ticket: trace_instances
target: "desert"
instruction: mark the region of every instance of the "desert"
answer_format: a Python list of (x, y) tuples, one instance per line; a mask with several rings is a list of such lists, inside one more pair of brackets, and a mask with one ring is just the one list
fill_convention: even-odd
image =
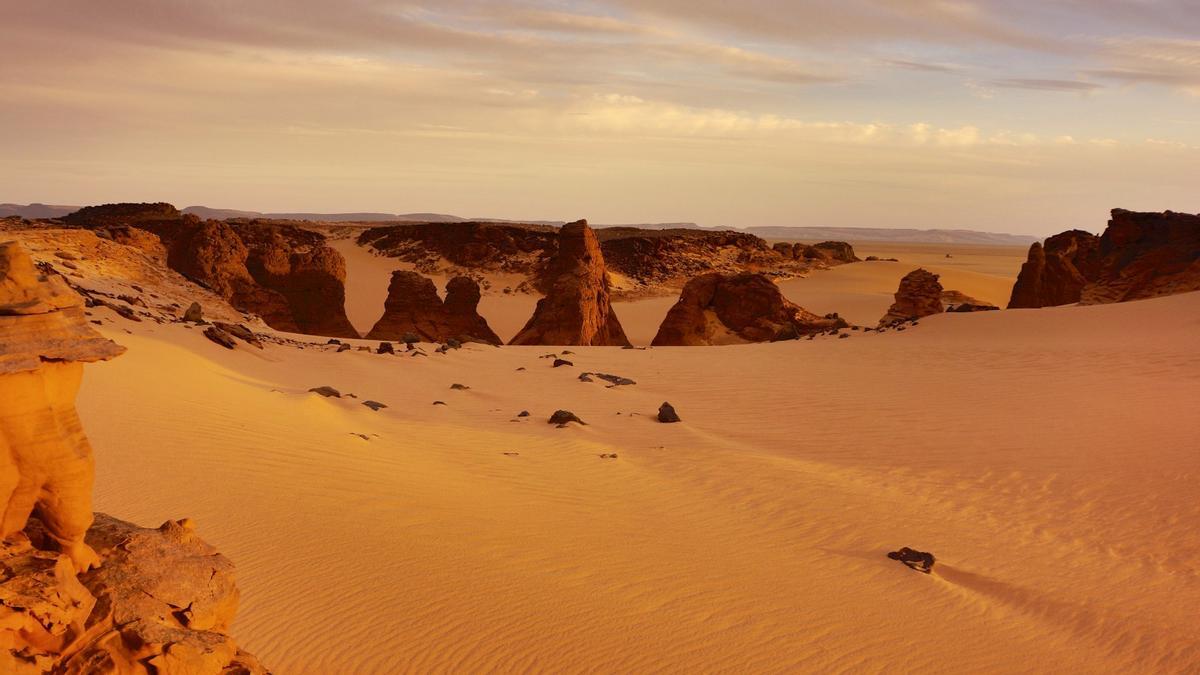
[(1200, 54), (1200, 9), (1193, 0), (1038, 2), (1027, 0), (441, 0), (55, 1), (6, 5), (0, 136), (0, 675), (390, 675), (395, 673), (644, 675), (1200, 673)]

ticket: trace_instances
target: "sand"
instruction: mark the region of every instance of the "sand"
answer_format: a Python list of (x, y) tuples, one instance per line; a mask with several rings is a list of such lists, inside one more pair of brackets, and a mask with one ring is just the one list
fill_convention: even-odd
[[(575, 367), (552, 369), (545, 348), (468, 347), (428, 359), (276, 346), (228, 352), (181, 325), (106, 323), (102, 331), (130, 348), (123, 359), (89, 368), (78, 406), (97, 453), (96, 508), (147, 524), (184, 516), (238, 565), (244, 604), (233, 634), (278, 673), (505, 672), (1182, 672), (1200, 669), (1199, 453), (1200, 293), (1127, 304), (937, 316), (904, 333), (721, 348), (572, 348)], [(906, 263), (852, 265), (792, 283), (826, 286), (834, 310), (874, 315), (875, 292), (903, 275)], [(947, 285), (981, 297), (999, 271), (945, 266)], [(921, 576), (884, 556), (903, 545), (935, 553), (937, 574)], [(630, 336), (651, 336), (661, 315), (641, 303), (617, 309)], [(638, 385), (616, 388), (576, 380), (583, 369), (633, 377)], [(571, 409), (590, 424), (559, 429), (544, 421), (557, 408)], [(664, 399), (675, 405), (684, 423), (659, 425), (652, 416)], [(306, 390), (328, 384), (360, 398), (325, 399)], [(499, 331), (528, 317), (484, 313)], [(369, 313), (350, 307), (351, 320), (361, 328)], [(377, 413), (360, 404), (367, 398), (389, 404)]]

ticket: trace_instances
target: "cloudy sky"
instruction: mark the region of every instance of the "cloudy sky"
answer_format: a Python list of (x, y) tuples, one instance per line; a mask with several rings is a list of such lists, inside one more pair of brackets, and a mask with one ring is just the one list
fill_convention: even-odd
[(1109, 207), (1200, 212), (1200, 4), (1193, 0), (569, 0), (399, 2), (391, 0), (70, 0), (6, 2), (0, 11), (6, 29), (0, 68), (0, 201), (66, 203), (155, 200), (267, 211), (434, 211), (476, 216), (616, 222), (693, 221), (708, 225), (801, 225), (950, 227), (1043, 234), (1071, 227), (1101, 230)]

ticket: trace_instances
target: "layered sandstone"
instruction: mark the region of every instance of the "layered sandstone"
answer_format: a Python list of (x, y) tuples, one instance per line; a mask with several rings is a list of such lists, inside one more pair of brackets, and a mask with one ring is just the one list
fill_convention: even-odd
[(1034, 244), (1015, 284), (1009, 308), (1033, 308), (1075, 303), (1096, 304), (1119, 302), (1200, 290), (1200, 216), (1170, 212), (1147, 213), (1113, 209), (1106, 231), (1100, 237), (1077, 230), (1062, 233), (1046, 240), (1044, 245)]
[(922, 268), (912, 271), (902, 278), (894, 297), (895, 301), (878, 324), (885, 326), (941, 313), (945, 310), (942, 299), (944, 289), (939, 281), (939, 276)]
[(114, 358), (125, 350), (95, 332), (85, 318), (81, 300), (59, 277), (40, 271), (18, 243), (0, 243), (0, 507), (0, 673), (194, 673), (198, 675), (266, 672), (253, 658), (241, 653), (226, 632), (238, 605), (231, 563), (194, 536), (187, 522), (168, 522), (158, 530), (145, 530), (92, 512), (93, 454), (74, 406), (84, 363)]
[(366, 337), (375, 340), (403, 340), (407, 334), (414, 334), (426, 341), (439, 342), (455, 339), (462, 341), (464, 337), (494, 344), (501, 344), (500, 339), (477, 310), (481, 295), (478, 283), (467, 277), (456, 277), (447, 282), (445, 302), (439, 297), (434, 282), (418, 273), (409, 271), (397, 271), (392, 273), (384, 313)]
[(43, 515), (49, 535), (70, 558), (76, 570), (84, 571), (97, 563), (96, 555), (83, 541), (92, 518), (91, 491), (94, 472), (91, 449), (73, 405), (82, 377), (83, 363), (111, 359), (125, 350), (96, 333), (85, 319), (81, 300), (59, 277), (47, 275), (35, 267), (31, 258), (16, 242), (0, 243), (0, 503), (3, 507), (0, 537), (8, 537), (20, 531), (35, 507)]
[(156, 235), (165, 249), (166, 263), (173, 269), (219, 294), (237, 309), (259, 315), (271, 327), (285, 331), (337, 337), (359, 337), (344, 313), (345, 264), (340, 254), (326, 244), (324, 235), (290, 225), (252, 221), (203, 221), (191, 215), (180, 213), (168, 204), (112, 204), (81, 209), (63, 220), (70, 224), (103, 232), (113, 239), (124, 238), (153, 254), (153, 245), (127, 233), (121, 228), (136, 228)]
[(544, 274), (546, 297), (539, 300), (532, 317), (510, 343), (516, 345), (580, 345), (585, 346), (630, 345), (611, 305), (610, 283), (601, 249), (594, 233), (585, 220), (564, 225), (559, 234), (557, 252), (548, 263)]
[(824, 318), (807, 311), (784, 298), (777, 285), (764, 275), (753, 273), (726, 275), (711, 273), (696, 278), (686, 284), (677, 303), (670, 309), (652, 343), (656, 346), (693, 346), (767, 341), (793, 338), (847, 326), (846, 322), (836, 317)]

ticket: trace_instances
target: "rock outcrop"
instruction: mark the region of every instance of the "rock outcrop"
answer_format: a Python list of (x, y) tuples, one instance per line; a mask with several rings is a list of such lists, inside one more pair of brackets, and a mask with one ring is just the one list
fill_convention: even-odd
[(559, 233), (558, 250), (547, 266), (545, 277), (547, 281), (546, 296), (539, 300), (533, 315), (522, 330), (510, 342), (514, 345), (542, 345), (625, 346), (630, 344), (611, 305), (610, 284), (603, 255), (595, 235), (586, 222), (581, 220), (564, 226)]
[(798, 243), (792, 244), (784, 242), (776, 243), (772, 248), (778, 253), (786, 258), (798, 260), (806, 259), (823, 261), (828, 263), (843, 264), (861, 262), (848, 242), (832, 241), (826, 241), (813, 245)]
[(251, 657), (241, 653), (226, 632), (236, 610), (237, 596), (230, 563), (193, 535), (187, 522), (169, 522), (158, 530), (147, 530), (92, 512), (93, 455), (74, 406), (84, 363), (115, 358), (125, 349), (94, 332), (85, 318), (81, 300), (59, 277), (42, 272), (18, 243), (0, 243), (0, 507), (0, 673), (169, 673), (222, 674), (267, 672)]
[(477, 310), (481, 295), (479, 284), (468, 277), (456, 277), (447, 282), (445, 302), (439, 297), (434, 282), (418, 273), (410, 271), (395, 271), (392, 275), (383, 315), (367, 335), (367, 339), (407, 341), (411, 334), (429, 342), (445, 342), (451, 339), (462, 340), (464, 336), (492, 344), (501, 344), (500, 339)]
[(1047, 239), (1044, 245), (1034, 244), (1015, 284), (1009, 308), (1044, 307), (1075, 303), (1098, 304), (1127, 301), (1200, 290), (1200, 216), (1170, 212), (1147, 213), (1113, 209), (1106, 231), (1100, 237), (1079, 231), (1069, 231)]
[(36, 268), (28, 254), (15, 242), (0, 243), (0, 503), (3, 507), (0, 538), (19, 532), (35, 506), (44, 516), (48, 532), (71, 559), (75, 568), (82, 572), (97, 563), (95, 553), (82, 541), (92, 519), (91, 492), (94, 471), (91, 449), (73, 405), (82, 377), (83, 363), (110, 359), (122, 353), (125, 349), (97, 334), (85, 320), (81, 299), (59, 277), (47, 275)]
[(943, 288), (939, 281), (939, 276), (922, 268), (910, 272), (901, 280), (895, 296), (895, 301), (878, 325), (885, 326), (941, 313), (945, 310), (942, 301)]
[(1031, 245), (1027, 261), (1023, 264), (1010, 299), (1008, 308), (1030, 308), (1079, 303), (1084, 286), (1097, 276), (1099, 269), (1099, 237), (1081, 230), (1071, 230), (1048, 238), (1044, 243), (1035, 243)]
[(46, 550), (46, 523), (31, 517), (25, 532), (0, 544), (0, 564), (7, 573), (0, 578), (0, 672), (16, 674), (69, 673), (127, 673), (131, 674), (192, 673), (199, 675), (254, 675), (268, 672), (253, 656), (241, 651), (227, 632), (240, 601), (232, 563), (195, 535), (191, 521), (168, 521), (156, 529), (146, 529), (97, 512), (86, 542), (104, 558), (102, 567), (77, 576), (65, 557)]
[(652, 343), (656, 346), (691, 346), (756, 342), (795, 338), (848, 325), (841, 318), (822, 318), (785, 299), (777, 285), (764, 275), (753, 273), (726, 275), (711, 273), (692, 279), (684, 288), (678, 301), (669, 311)]
[[(816, 246), (794, 245), (808, 254), (794, 254), (790, 243), (784, 256), (776, 255), (763, 239), (745, 232), (692, 229), (652, 229), (633, 227), (608, 227), (594, 231), (609, 270), (622, 282), (611, 290), (625, 296), (639, 296), (682, 286), (687, 280), (709, 272), (733, 273), (755, 271), (791, 277), (815, 267), (833, 265), (857, 260), (848, 244), (829, 241)], [(549, 263), (559, 248), (554, 227), (532, 224), (466, 222), (462, 223), (412, 223), (370, 228), (360, 233), (357, 242), (385, 255), (412, 263), (424, 274), (458, 274), (464, 271), (496, 271), (526, 275), (534, 287), (544, 292), (553, 282), (553, 271)]]
[(268, 325), (278, 330), (336, 337), (359, 337), (345, 314), (345, 265), (342, 256), (326, 244), (324, 235), (290, 225), (253, 221), (205, 221), (179, 212), (168, 204), (114, 204), (82, 208), (64, 219), (69, 224), (106, 233), (110, 238), (122, 237), (152, 254), (154, 246), (120, 228), (136, 228), (156, 235), (164, 247), (167, 266), (220, 295), (236, 308), (261, 316)]

